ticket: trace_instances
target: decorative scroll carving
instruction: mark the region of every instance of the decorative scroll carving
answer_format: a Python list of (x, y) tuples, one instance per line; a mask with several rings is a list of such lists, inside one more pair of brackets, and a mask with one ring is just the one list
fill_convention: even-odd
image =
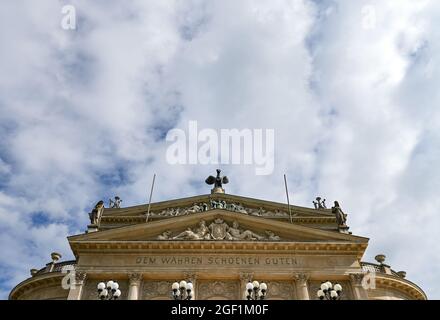
[(157, 236), (156, 240), (225, 240), (262, 241), (281, 241), (280, 237), (270, 230), (266, 230), (264, 235), (260, 235), (253, 231), (240, 228), (239, 222), (235, 221), (229, 226), (223, 219), (216, 219), (207, 226), (205, 220), (200, 220), (198, 227), (194, 228), (190, 228), (172, 237), (172, 232), (168, 230)]
[(207, 282), (203, 281), (198, 284), (198, 288), (197, 293), (198, 299), (202, 300), (215, 299), (220, 299), (237, 300), (239, 299), (240, 285), (238, 281), (211, 281)]

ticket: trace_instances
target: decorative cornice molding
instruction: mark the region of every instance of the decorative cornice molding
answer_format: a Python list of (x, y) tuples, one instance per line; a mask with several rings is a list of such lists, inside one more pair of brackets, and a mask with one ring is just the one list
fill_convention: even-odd
[(428, 299), (425, 293), (422, 289), (412, 282), (406, 279), (401, 278), (397, 276), (384, 274), (380, 274), (376, 273), (375, 275), (376, 287), (390, 287), (396, 290), (402, 291), (403, 292), (417, 300), (426, 300)]
[(250, 249), (254, 254), (263, 253), (288, 253), (293, 251), (297, 254), (312, 255), (319, 253), (342, 255), (354, 255), (360, 258), (368, 245), (365, 243), (360, 243), (316, 242), (312, 243), (302, 242), (267, 242), (233, 241), (71, 241), (70, 244), (74, 252), (96, 252), (103, 253), (122, 252), (127, 253), (147, 250), (151, 252), (162, 252), (166, 250), (170, 253), (177, 252), (182, 253), (183, 250), (193, 253), (203, 249), (203, 253), (232, 252), (237, 253), (249, 253)]
[(11, 291), (9, 295), (9, 300), (14, 300), (16, 299), (26, 292), (48, 285), (54, 285), (56, 284), (61, 285), (61, 280), (66, 275), (58, 272), (51, 272), (53, 273), (48, 273), (35, 276), (36, 277), (31, 277), (23, 281), (14, 287)]

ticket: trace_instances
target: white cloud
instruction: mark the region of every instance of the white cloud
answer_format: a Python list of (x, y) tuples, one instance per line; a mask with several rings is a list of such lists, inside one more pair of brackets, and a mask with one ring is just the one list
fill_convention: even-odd
[[(0, 6), (0, 101), (2, 141), (0, 145), (0, 216), (3, 248), (0, 263), (9, 278), (2, 286), (11, 286), (28, 275), (28, 268), (44, 265), (53, 249), (70, 255), (65, 236), (86, 229), (88, 211), (96, 201), (119, 194), (127, 205), (145, 203), (153, 172), (157, 173), (154, 201), (210, 192), (203, 180), (216, 169), (212, 166), (172, 166), (165, 163), (166, 147), (165, 132), (172, 127), (187, 128), (189, 120), (197, 120), (201, 128), (275, 128), (275, 170), (272, 176), (257, 176), (251, 166), (223, 166), (232, 183), (227, 186), (227, 192), (284, 202), (283, 173), (287, 173), (295, 204), (310, 206), (314, 196), (323, 194), (329, 201), (339, 200), (348, 214), (354, 233), (371, 237), (367, 259), (384, 250), (391, 264), (408, 271), (408, 277), (421, 285), (431, 297), (440, 297), (440, 288), (436, 287), (438, 256), (432, 253), (440, 220), (436, 215), (439, 173), (435, 165), (439, 160), (437, 127), (440, 123), (437, 83), (439, 79), (437, 29), (440, 6), (432, 1), (271, 1), (172, 1), (94, 2), (72, 1), (78, 14), (76, 31), (67, 31), (60, 28), (62, 2), (42, 1), (35, 3), (4, 2)], [(366, 5), (375, 10), (374, 28), (364, 28), (363, 9)], [(42, 211), (46, 221), (35, 221)]]

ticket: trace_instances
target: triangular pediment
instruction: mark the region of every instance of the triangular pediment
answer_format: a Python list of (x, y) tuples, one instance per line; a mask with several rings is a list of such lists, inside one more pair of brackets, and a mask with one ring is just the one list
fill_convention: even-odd
[(336, 218), (331, 209), (317, 209), (294, 206), (290, 206), (290, 210), (286, 204), (226, 194), (212, 194), (153, 203), (148, 211), (148, 205), (143, 205), (124, 208), (105, 208), (100, 218), (99, 230), (106, 230), (136, 224), (143, 224), (148, 218), (148, 222), (169, 219), (173, 220), (184, 216), (205, 214), (219, 210), (223, 212), (278, 221), (291, 222), (298, 225), (306, 225), (315, 228), (326, 230), (338, 230)]
[[(256, 216), (268, 217), (275, 216), (288, 218), (289, 212), (289, 208), (287, 204), (264, 200), (228, 194), (220, 194), (202, 195), (185, 198), (169, 200), (160, 202), (152, 203), (150, 209), (150, 213), (151, 217), (167, 217), (166, 212), (172, 209), (180, 209), (182, 212), (187, 210), (197, 212), (203, 208), (197, 209), (193, 207), (206, 205), (208, 210), (213, 208), (213, 203), (217, 203), (220, 207), (219, 209), (223, 209), (236, 212), (244, 211), (248, 214)], [(115, 217), (120, 216), (134, 216), (138, 215), (142, 216), (146, 214), (148, 206), (147, 204), (123, 208), (106, 208), (106, 215)], [(331, 209), (317, 210), (316, 209), (290, 205), (291, 212), (294, 216), (303, 217), (326, 216), (332, 216)], [(221, 208), (222, 204), (225, 208)]]
[(336, 231), (330, 231), (294, 224), (284, 221), (273, 220), (236, 213), (223, 210), (211, 210), (206, 212), (143, 223), (70, 237), (68, 241), (186, 241), (251, 241), (284, 242), (345, 242), (366, 243), (368, 239), (361, 237), (340, 233)]

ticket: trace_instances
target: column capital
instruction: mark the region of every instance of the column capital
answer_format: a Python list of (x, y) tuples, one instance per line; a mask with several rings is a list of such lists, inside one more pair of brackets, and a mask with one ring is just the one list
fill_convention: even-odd
[(197, 274), (193, 272), (185, 271), (183, 274), (184, 279), (189, 281), (194, 282), (196, 281), (198, 276)]
[(352, 285), (361, 286), (364, 278), (364, 273), (351, 273), (350, 275), (349, 273), (350, 281), (354, 284)]
[(75, 271), (75, 280), (77, 283), (81, 283), (86, 279), (87, 273), (83, 271)]
[(294, 273), (293, 276), (294, 280), (301, 284), (305, 284), (308, 280), (310, 278), (310, 274), (306, 273)]
[(140, 273), (130, 273), (128, 274), (129, 282), (131, 283), (135, 282), (136, 283), (140, 282), (142, 279), (142, 274)]
[(252, 281), (254, 275), (253, 273), (241, 272), (239, 275), (241, 281), (250, 282)]

